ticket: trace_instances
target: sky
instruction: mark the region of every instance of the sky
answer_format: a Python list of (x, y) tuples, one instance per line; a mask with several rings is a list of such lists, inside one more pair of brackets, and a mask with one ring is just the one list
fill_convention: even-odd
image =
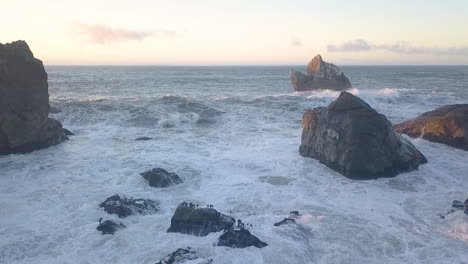
[(238, 0), (234, 1), (214, 0), (80, 0), (0, 0), (0, 44), (22, 39), (27, 41), (35, 56), (48, 65), (304, 65), (316, 54), (321, 54), (324, 59), (339, 65), (468, 65), (468, 0), (330, 0), (326, 1), (304, 0)]

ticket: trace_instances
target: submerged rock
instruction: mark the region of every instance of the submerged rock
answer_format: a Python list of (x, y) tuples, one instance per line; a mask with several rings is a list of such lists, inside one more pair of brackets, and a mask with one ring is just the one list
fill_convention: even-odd
[(460, 201), (458, 200), (454, 200), (452, 203), (452, 208), (445, 214), (438, 214), (440, 217), (441, 218), (443, 219), (448, 215), (452, 213), (460, 210), (464, 212), (464, 214), (468, 215), (468, 199), (466, 199), (465, 202)]
[(441, 143), (468, 151), (468, 104), (457, 104), (455, 105), (447, 105), (425, 113), (411, 120), (395, 125), (395, 130), (399, 133), (403, 133), (413, 137), (421, 137), (424, 139), (435, 142)]
[(414, 147), (411, 142), (394, 132), (392, 125), (384, 115), (380, 114), (358, 97), (343, 91), (338, 98), (327, 107), (319, 107), (304, 113), (302, 124), (303, 130), (301, 144), (299, 151), (302, 156), (315, 158), (330, 168), (352, 179), (373, 179), (381, 177), (391, 177), (403, 172), (417, 169), (419, 165), (428, 162), (423, 154)]
[(177, 249), (177, 250), (155, 264), (180, 264), (184, 263), (199, 264), (210, 264), (214, 262), (210, 259), (202, 259), (197, 256), (195, 251), (192, 251), (190, 247), (186, 248), (181, 248)]
[(323, 89), (329, 89), (333, 90), (342, 91), (351, 88), (351, 84), (349, 80), (340, 69), (336, 65), (323, 61), (321, 56), (317, 55), (309, 62), (308, 67), (308, 74), (306, 75), (300, 72), (293, 70), (290, 73), (290, 79), (295, 91), (303, 91)]
[(131, 215), (138, 214), (154, 214), (159, 210), (157, 202), (152, 200), (146, 199), (142, 199), (122, 198), (118, 195), (115, 195), (108, 198), (103, 202), (99, 206), (103, 208), (107, 213), (112, 214), (116, 214), (120, 218), (124, 218)]
[(126, 226), (120, 222), (118, 223), (108, 220), (107, 220), (103, 222), (102, 223), (100, 218), (100, 222), (97, 228), (95, 228), (103, 233), (101, 234), (114, 234), (117, 230), (125, 228)]
[(136, 141), (145, 141), (150, 140), (153, 138), (149, 137), (139, 137), (134, 140)]
[(220, 236), (217, 245), (219, 246), (223, 246), (235, 248), (243, 248), (253, 246), (260, 248), (266, 247), (268, 244), (262, 241), (255, 236), (250, 233), (247, 229), (243, 228), (230, 228), (229, 230)]
[(289, 224), (295, 224), (296, 222), (295, 218), (296, 219), (299, 218), (301, 216), (298, 211), (291, 211), (289, 217), (285, 218), (281, 221), (274, 224), (274, 226), (279, 226)]
[(165, 170), (161, 168), (154, 168), (154, 169), (141, 173), (141, 174), (148, 182), (151, 187), (166, 187), (177, 184), (183, 183), (183, 182), (178, 175), (174, 173), (170, 173)]
[(193, 205), (192, 206), (184, 202), (178, 206), (171, 220), (171, 225), (167, 232), (176, 232), (185, 234), (189, 234), (197, 236), (205, 236), (213, 232), (218, 232), (222, 230), (227, 230), (233, 226), (235, 222), (235, 219), (229, 216), (220, 213), (212, 208), (199, 208)]
[(56, 119), (48, 118), (49, 110), (49, 100), (47, 74), (41, 61), (35, 58), (29, 47), (25, 41), (16, 41), (8, 44), (0, 44), (0, 154), (20, 153), (24, 153), (58, 144), (67, 139), (60, 123)]
[(70, 136), (76, 135), (67, 129), (63, 128), (63, 130), (65, 134), (65, 135)]

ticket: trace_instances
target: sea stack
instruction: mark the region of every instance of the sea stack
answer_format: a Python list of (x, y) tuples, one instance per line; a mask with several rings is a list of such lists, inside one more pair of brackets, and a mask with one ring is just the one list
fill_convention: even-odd
[(399, 133), (403, 133), (413, 137), (419, 137), (434, 142), (442, 143), (450, 146), (468, 151), (468, 104), (457, 104), (453, 105), (447, 105), (425, 113), (415, 118), (396, 125), (395, 126), (395, 130)]
[(381, 177), (392, 177), (401, 172), (409, 171), (417, 169), (419, 165), (428, 162), (423, 154), (416, 149), (412, 143), (395, 132), (392, 125), (384, 115), (380, 114), (365, 102), (359, 98), (347, 92), (342, 92), (338, 98), (327, 107), (320, 107), (305, 112), (302, 121), (303, 132), (301, 145), (299, 151), (302, 156), (315, 158), (325, 165), (351, 179), (373, 179)]
[(47, 74), (41, 61), (35, 58), (29, 47), (25, 41), (17, 41), (7, 44), (0, 44), (0, 154), (23, 153), (58, 144), (67, 139), (60, 123), (56, 120), (48, 117), (49, 109), (49, 100)]
[(290, 73), (290, 79), (292, 84), (295, 91), (307, 91), (312, 90), (327, 89), (339, 91), (343, 91), (347, 89), (351, 88), (351, 84), (348, 78), (344, 74), (340, 68), (333, 64), (325, 62), (320, 55), (316, 55), (309, 63), (308, 66), (307, 75), (304, 74), (298, 71), (292, 70)]

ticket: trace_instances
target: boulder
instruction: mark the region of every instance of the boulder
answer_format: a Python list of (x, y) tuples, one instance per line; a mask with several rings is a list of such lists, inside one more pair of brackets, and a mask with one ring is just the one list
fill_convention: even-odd
[(141, 173), (142, 177), (146, 179), (151, 187), (167, 187), (172, 185), (179, 184), (183, 182), (178, 175), (174, 173), (170, 173), (165, 170), (161, 168), (154, 168), (154, 169)]
[(395, 126), (395, 130), (399, 133), (403, 133), (413, 137), (419, 137), (431, 141), (445, 144), (450, 146), (468, 151), (468, 104), (457, 104), (453, 105), (447, 105), (425, 113), (415, 118), (396, 125)]
[(191, 204), (188, 204), (184, 202), (178, 206), (171, 220), (171, 225), (167, 232), (176, 232), (185, 234), (189, 234), (197, 236), (205, 236), (213, 232), (218, 232), (223, 230), (227, 230), (233, 226), (235, 222), (235, 219), (229, 216), (222, 214), (214, 209), (212, 208), (199, 208)]
[(105, 234), (109, 234), (113, 235), (117, 230), (127, 227), (125, 225), (119, 222), (120, 223), (118, 223), (108, 220), (101, 222), (101, 219), (100, 219), (98, 227), (96, 228), (97, 230), (102, 232), (103, 236)]
[(268, 244), (262, 241), (255, 236), (250, 233), (247, 229), (240, 227), (242, 228), (231, 228), (226, 232), (219, 237), (217, 245), (220, 246), (224, 246), (234, 248), (244, 248), (254, 246), (258, 248), (262, 248), (267, 246)]
[(452, 202), (452, 206), (449, 211), (445, 214), (437, 214), (441, 217), (439, 218), (445, 219), (446, 216), (454, 212), (459, 211), (463, 211), (464, 213), (464, 214), (468, 215), (468, 199), (466, 199), (465, 202), (459, 201), (460, 200), (455, 200)]
[(320, 55), (317, 55), (309, 62), (307, 75), (297, 71), (293, 70), (290, 73), (290, 79), (292, 84), (295, 91), (305, 91), (323, 89), (327, 89), (341, 91), (351, 88), (351, 84), (348, 78), (344, 74), (340, 68), (333, 64), (325, 62)]
[(199, 264), (209, 264), (213, 263), (212, 259), (202, 259), (197, 256), (195, 251), (191, 250), (190, 246), (187, 248), (181, 248), (177, 249), (177, 250), (155, 264), (180, 264), (184, 263)]
[(116, 214), (120, 218), (124, 218), (131, 215), (138, 214), (154, 214), (159, 210), (157, 202), (152, 200), (146, 199), (121, 198), (119, 195), (115, 195), (108, 198), (103, 202), (99, 206), (104, 209), (107, 213), (112, 214)]
[(315, 158), (330, 168), (352, 179), (373, 179), (381, 177), (391, 177), (403, 172), (417, 169), (419, 165), (428, 162), (423, 154), (414, 147), (410, 141), (396, 133), (391, 124), (384, 115), (380, 114), (365, 102), (359, 98), (347, 92), (342, 92), (338, 98), (327, 107), (321, 107), (306, 111), (303, 116), (302, 125), (303, 131), (299, 151), (302, 156)]
[(36, 59), (25, 41), (17, 41), (7, 44), (0, 44), (0, 154), (20, 153), (24, 153), (58, 144), (67, 139), (61, 125), (58, 121), (48, 117), (49, 111), (49, 100), (47, 76), (42, 61)]

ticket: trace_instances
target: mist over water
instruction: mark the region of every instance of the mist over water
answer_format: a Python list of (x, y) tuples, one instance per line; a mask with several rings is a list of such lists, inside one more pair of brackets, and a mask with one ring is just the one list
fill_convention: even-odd
[[(302, 114), (307, 109), (327, 105), (340, 94), (332, 90), (293, 93), (288, 74), (291, 67), (48, 67), (51, 116), (61, 121), (63, 126), (76, 134), (68, 141), (57, 146), (24, 155), (0, 156), (0, 263), (154, 263), (180, 247), (192, 247), (200, 257), (212, 258), (217, 263), (463, 263), (468, 260), (468, 216), (458, 211), (441, 220), (438, 214), (447, 212), (453, 200), (465, 200), (468, 196), (468, 154), (464, 151), (419, 139), (412, 139), (413, 144), (430, 160), (417, 171), (401, 174), (394, 178), (365, 181), (350, 180), (313, 159), (301, 157), (297, 151), (300, 144)], [(341, 67), (355, 87), (349, 91), (359, 96), (395, 124), (443, 105), (468, 102), (468, 67), (450, 66), (410, 67)], [(236, 249), (213, 246), (220, 233), (200, 237), (166, 232), (175, 209), (182, 201), (214, 205), (215, 209), (251, 224), (250, 232), (270, 245), (262, 249), (254, 248)], [(161, 210), (153, 215), (137, 215), (118, 220), (128, 226), (112, 235), (103, 235), (95, 229), (99, 218), (117, 220), (114, 216), (108, 215), (97, 205), (113, 194), (158, 200)], [(178, 174), (185, 183), (167, 188), (151, 188), (139, 174), (156, 166)], [(296, 209), (303, 215), (298, 225), (272, 226)], [(153, 137), (148, 141), (134, 141), (141, 136)]]

